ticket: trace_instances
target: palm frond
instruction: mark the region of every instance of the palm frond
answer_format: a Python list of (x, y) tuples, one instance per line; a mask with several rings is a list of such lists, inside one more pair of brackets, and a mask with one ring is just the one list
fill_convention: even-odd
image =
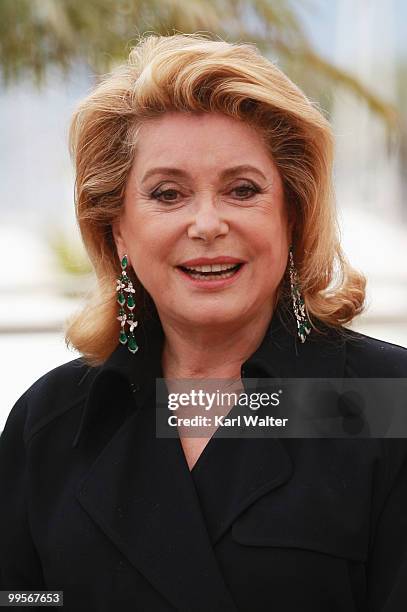
[(293, 1), (283, 0), (82, 0), (0, 0), (0, 71), (5, 85), (30, 74), (39, 88), (44, 83), (49, 69), (55, 67), (67, 75), (79, 61), (86, 62), (95, 73), (104, 73), (126, 57), (130, 46), (145, 32), (167, 35), (178, 32), (187, 33), (201, 32), (230, 41), (254, 41), (263, 52), (276, 55), (289, 65), (295, 60), (305, 74), (315, 73), (328, 84), (340, 84), (366, 102), (374, 113), (378, 114), (391, 131), (396, 127), (398, 118), (396, 108), (372, 92), (355, 76), (329, 62), (316, 52), (308, 39)]

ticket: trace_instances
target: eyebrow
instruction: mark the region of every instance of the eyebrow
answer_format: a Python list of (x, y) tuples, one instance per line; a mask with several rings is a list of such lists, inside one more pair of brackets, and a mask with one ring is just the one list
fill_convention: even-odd
[[(157, 167), (149, 170), (143, 175), (142, 183), (152, 176), (158, 174), (165, 174), (171, 176), (177, 177), (184, 178), (189, 176), (188, 172), (178, 168), (166, 167)], [(226, 178), (230, 178), (240, 173), (245, 172), (252, 172), (256, 173), (266, 180), (265, 176), (259, 169), (255, 167), (250, 165), (244, 164), (228, 168), (221, 172), (220, 178), (224, 179)]]

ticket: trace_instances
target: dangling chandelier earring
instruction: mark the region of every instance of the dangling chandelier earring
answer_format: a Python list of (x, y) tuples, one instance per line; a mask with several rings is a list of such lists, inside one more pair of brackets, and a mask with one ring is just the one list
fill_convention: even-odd
[(297, 323), (297, 333), (302, 343), (304, 343), (312, 328), (308, 317), (305, 311), (305, 304), (300, 289), (299, 277), (298, 272), (294, 264), (292, 246), (290, 246), (289, 253), (289, 271), (293, 309)]
[[(127, 255), (125, 254), (121, 260), (121, 274), (117, 281), (117, 285), (116, 290), (118, 293), (117, 301), (120, 307), (117, 319), (121, 322), (121, 327), (119, 337), (119, 342), (124, 345), (127, 344), (128, 349), (132, 354), (136, 353), (139, 347), (138, 346), (133, 332), (134, 328), (138, 325), (138, 321), (135, 321), (133, 311), (135, 307), (135, 301), (133, 295), (135, 292), (132, 282), (128, 276), (126, 270), (128, 263)], [(125, 327), (126, 323), (129, 325), (129, 331), (126, 333)], [(127, 305), (128, 312), (124, 309)], [(125, 291), (128, 295), (126, 300)]]

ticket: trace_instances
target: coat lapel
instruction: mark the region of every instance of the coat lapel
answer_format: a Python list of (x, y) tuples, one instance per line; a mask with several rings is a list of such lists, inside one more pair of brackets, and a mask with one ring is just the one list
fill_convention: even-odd
[(163, 335), (161, 325), (151, 319), (136, 339), (141, 349), (133, 356), (121, 344), (98, 371), (89, 373), (93, 378), (79, 427), (72, 446), (80, 449), (91, 466), (77, 487), (76, 497), (84, 509), (135, 568), (178, 610), (188, 612), (192, 609), (204, 612), (208, 610), (238, 612), (232, 597), (224, 582), (215, 557), (194, 485), (179, 438), (157, 438), (155, 418), (155, 377), (163, 377), (160, 363)]
[(178, 610), (187, 612), (192, 609), (204, 612), (208, 610), (237, 612), (233, 601), (220, 573), (202, 516), (199, 503), (179, 440), (155, 438), (155, 413), (152, 403), (129, 417), (101, 453), (77, 489), (77, 498), (85, 510), (141, 574)]
[[(200, 502), (212, 543), (216, 544), (241, 513), (261, 497), (287, 482), (293, 474), (294, 467), (283, 441), (276, 437), (238, 438), (217, 437), (216, 432), (199, 458), (192, 471)], [(340, 378), (344, 375), (345, 361), (345, 340), (333, 330), (325, 329), (326, 335), (310, 335), (305, 343), (301, 344), (295, 334), (295, 321), (289, 312), (277, 310), (261, 344), (255, 352), (242, 366), (245, 378), (257, 379), (266, 378), (280, 379), (289, 378)], [(228, 416), (232, 417), (238, 413), (236, 405)]]
[[(91, 457), (90, 467), (77, 487), (77, 499), (85, 510), (135, 567), (177, 610), (228, 611), (237, 610), (217, 563), (213, 547), (241, 513), (262, 496), (283, 485), (292, 475), (294, 467), (282, 441), (277, 438), (221, 438), (213, 436), (190, 473), (179, 438), (157, 438), (155, 428), (155, 377), (162, 377), (161, 360), (163, 333), (159, 319), (147, 323), (137, 339), (140, 349), (136, 356), (129, 353), (121, 344), (102, 367), (94, 374), (87, 401), (73, 445), (82, 449), (86, 456)], [(343, 376), (344, 343), (318, 337), (299, 346), (280, 312), (276, 311), (270, 326), (259, 348), (242, 366), (244, 378), (320, 376)]]

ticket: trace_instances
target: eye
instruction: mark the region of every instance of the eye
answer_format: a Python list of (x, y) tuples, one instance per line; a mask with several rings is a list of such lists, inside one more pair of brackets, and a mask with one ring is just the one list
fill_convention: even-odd
[[(151, 198), (159, 200), (164, 197), (164, 198), (165, 199), (160, 201), (168, 202), (172, 202), (176, 201), (176, 198), (170, 196), (173, 196), (179, 193), (177, 190), (173, 189), (169, 189), (165, 190), (157, 189), (151, 193)], [(167, 197), (169, 194), (170, 198), (168, 199)]]
[[(150, 198), (164, 202), (171, 203), (177, 201), (177, 195), (181, 193), (175, 189), (166, 189), (158, 188), (150, 194)], [(252, 198), (253, 196), (261, 191), (259, 187), (253, 184), (249, 183), (240, 185), (232, 189), (230, 193), (236, 192), (238, 199), (245, 200)]]
[[(255, 195), (256, 194), (260, 192), (260, 189), (256, 186), (252, 184), (245, 184), (234, 188), (231, 192), (237, 192), (239, 197), (240, 196), (244, 196), (239, 198), (240, 199), (249, 199)], [(245, 195), (249, 197), (244, 197)]]

